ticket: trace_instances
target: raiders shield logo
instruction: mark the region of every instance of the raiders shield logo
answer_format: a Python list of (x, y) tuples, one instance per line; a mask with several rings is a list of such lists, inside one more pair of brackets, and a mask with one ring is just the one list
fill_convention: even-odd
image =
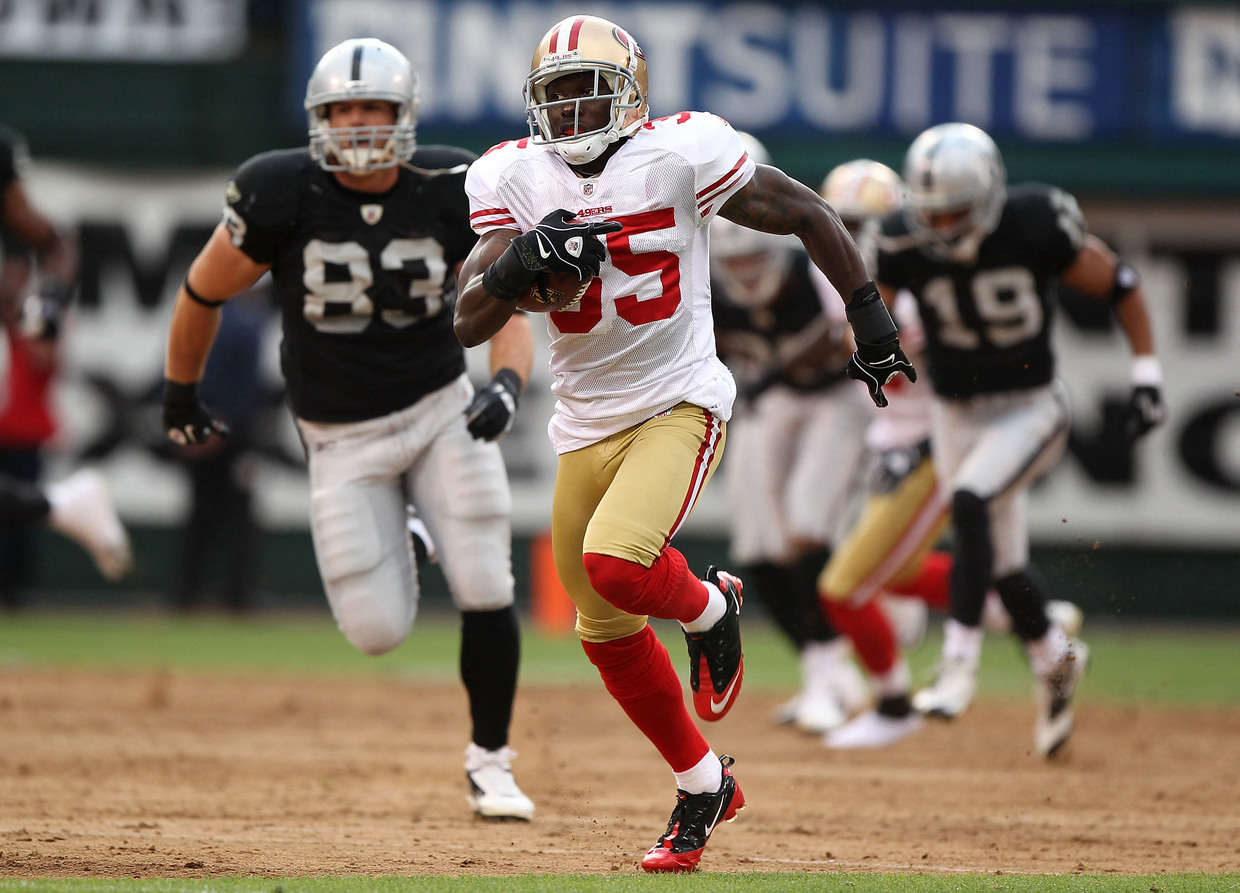
[(378, 223), (383, 215), (384, 207), (379, 204), (366, 204), (361, 206), (360, 211), (363, 220), (368, 224), (373, 225)]

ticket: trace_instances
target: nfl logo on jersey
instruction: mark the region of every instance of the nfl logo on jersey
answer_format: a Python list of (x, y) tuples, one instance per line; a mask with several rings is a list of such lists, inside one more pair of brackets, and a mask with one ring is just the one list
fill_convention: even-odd
[(366, 204), (361, 206), (360, 211), (362, 218), (367, 224), (372, 225), (377, 224), (383, 215), (384, 207), (379, 204)]

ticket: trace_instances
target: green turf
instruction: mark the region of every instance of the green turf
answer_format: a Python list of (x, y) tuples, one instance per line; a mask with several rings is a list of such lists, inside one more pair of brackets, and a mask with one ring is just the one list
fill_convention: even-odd
[[(253, 618), (184, 618), (154, 612), (118, 614), (33, 613), (0, 619), (0, 667), (50, 665), (216, 671), (262, 671), (297, 674), (396, 675), (434, 680), (455, 680), (458, 641), (455, 618), (438, 615), (420, 617), (410, 638), (392, 653), (372, 659), (351, 648), (326, 614), (261, 615)], [(1211, 706), (1240, 704), (1240, 628), (1220, 629), (1110, 625), (1084, 631), (1092, 650), (1091, 668), (1081, 692), (1082, 699)], [(572, 636), (541, 636), (526, 624), (522, 678), (527, 682), (597, 684), (597, 677)], [(746, 685), (752, 688), (791, 689), (797, 685), (797, 662), (789, 646), (766, 623), (754, 622), (745, 628)], [(980, 693), (1027, 698), (1030, 677), (1021, 651), (1009, 637), (990, 637), (984, 651)], [(918, 682), (929, 680), (938, 651), (938, 638), (934, 635), (909, 656)], [(675, 625), (662, 623), (656, 628), (676, 655), (683, 649)]]

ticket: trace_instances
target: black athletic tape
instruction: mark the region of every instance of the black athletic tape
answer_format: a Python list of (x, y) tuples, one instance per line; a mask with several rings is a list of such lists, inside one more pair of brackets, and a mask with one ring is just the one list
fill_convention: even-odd
[(873, 281), (853, 291), (852, 300), (846, 307), (846, 315), (858, 344), (884, 345), (897, 339), (897, 328)]
[(1109, 297), (1112, 304), (1118, 304), (1140, 285), (1140, 277), (1137, 271), (1128, 264), (1121, 262), (1116, 267), (1114, 282)]
[(206, 299), (196, 292), (190, 285), (187, 277), (182, 284), (189, 298), (199, 304), (211, 308), (217, 308), (223, 305), (224, 301), (219, 299), (219, 301)]

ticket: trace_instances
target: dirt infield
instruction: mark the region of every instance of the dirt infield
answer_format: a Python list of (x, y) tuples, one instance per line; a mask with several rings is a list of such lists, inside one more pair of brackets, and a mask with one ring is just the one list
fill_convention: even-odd
[[(514, 731), (518, 778), (540, 809), (533, 823), (487, 823), (473, 818), (465, 802), (461, 754), (466, 740), (463, 693), (455, 685), (174, 675), (0, 670), (0, 876), (166, 877), (562, 873), (637, 872), (637, 858), (658, 836), (674, 801), (671, 778), (600, 687), (524, 687)], [(731, 752), (750, 807), (713, 837), (702, 870), (720, 873), (757, 870), (1072, 873), (1221, 872), (1240, 867), (1240, 711), (1083, 706), (1066, 758), (1050, 765), (1029, 756), (1030, 704), (984, 700), (954, 724), (937, 724), (889, 751), (840, 754), (824, 750), (817, 740), (767, 723), (775, 696), (748, 691), (730, 716), (707, 732), (718, 752)]]

